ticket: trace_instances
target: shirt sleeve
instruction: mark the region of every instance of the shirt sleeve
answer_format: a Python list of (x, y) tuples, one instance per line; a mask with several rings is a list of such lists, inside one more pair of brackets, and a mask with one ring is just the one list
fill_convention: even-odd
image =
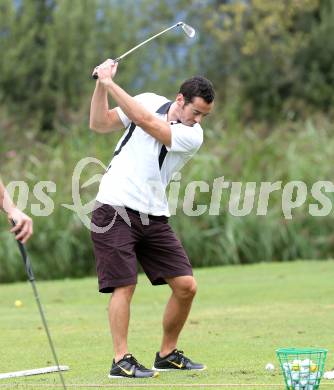
[(181, 152), (191, 154), (196, 152), (200, 147), (203, 141), (203, 131), (199, 123), (191, 127), (179, 123), (177, 124), (171, 124), (171, 146), (166, 148), (168, 151), (177, 152)]
[(125, 128), (127, 128), (131, 121), (129, 119), (125, 114), (121, 108), (120, 107), (116, 107), (116, 110)]

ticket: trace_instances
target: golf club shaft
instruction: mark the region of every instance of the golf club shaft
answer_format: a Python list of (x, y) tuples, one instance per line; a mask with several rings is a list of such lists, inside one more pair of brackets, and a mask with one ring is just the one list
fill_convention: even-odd
[(58, 369), (59, 376), (64, 389), (66, 390), (66, 386), (65, 381), (63, 375), (61, 371), (59, 362), (51, 337), (49, 330), (44, 313), (42, 307), (39, 297), (35, 282), (36, 281), (31, 281), (31, 283), (34, 293), (37, 304), (42, 320), (47, 336), (49, 342), (50, 348), (52, 352), (54, 360)]
[[(174, 28), (180, 25), (180, 21), (172, 26), (158, 33), (142, 42), (115, 59), (114, 58), (114, 62), (118, 62), (129, 54), (136, 50), (147, 43), (161, 35)], [(98, 79), (98, 77), (97, 73), (94, 73), (93, 76), (94, 79)]]
[(152, 40), (163, 34), (179, 25), (179, 23), (177, 23), (172, 26), (149, 38), (144, 41), (131, 49), (115, 59), (115, 62), (117, 62), (125, 57), (140, 47)]
[[(30, 281), (40, 314), (43, 324), (44, 328), (46, 332), (49, 343), (50, 348), (52, 352), (53, 357), (56, 364), (63, 388), (67, 390), (64, 378), (61, 371), (57, 355), (52, 341), (51, 336), (40, 300), (32, 268), (25, 246), (19, 241), (17, 241), (20, 252), (25, 266), (29, 281)], [(15, 222), (13, 220), (11, 225), (15, 226)]]

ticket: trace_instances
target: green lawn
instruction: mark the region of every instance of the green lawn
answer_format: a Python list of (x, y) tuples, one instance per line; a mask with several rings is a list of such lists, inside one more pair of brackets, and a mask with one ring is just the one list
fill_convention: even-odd
[[(67, 384), (97, 384), (96, 388), (110, 384), (115, 388), (138, 384), (147, 388), (159, 385), (165, 389), (169, 383), (174, 389), (183, 388), (176, 384), (191, 385), (227, 384), (224, 388), (242, 389), (246, 387), (231, 384), (248, 384), (247, 389), (271, 388), (284, 389), (282, 377), (277, 369), (273, 375), (264, 370), (265, 363), (272, 362), (276, 365), (275, 349), (279, 347), (305, 347), (316, 346), (328, 348), (329, 352), (325, 369), (332, 369), (334, 365), (334, 261), (298, 261), (288, 263), (225, 267), (194, 270), (199, 287), (190, 317), (179, 342), (179, 347), (196, 360), (206, 362), (208, 370), (201, 373), (182, 372), (162, 373), (158, 379), (148, 380), (109, 380), (107, 376), (112, 357), (112, 349), (107, 320), (107, 304), (109, 297), (97, 293), (96, 279), (92, 278), (37, 283), (61, 364), (70, 365), (70, 371), (65, 374)], [(30, 285), (26, 282), (0, 286), (0, 373), (54, 365)], [(168, 287), (152, 287), (141, 274), (133, 302), (129, 341), (131, 352), (142, 362), (150, 367), (155, 353), (160, 345), (161, 329), (160, 321), (169, 292)], [(0, 388), (40, 388), (55, 388), (50, 385), (59, 383), (57, 374), (46, 375), (0, 381)], [(323, 381), (324, 388), (334, 388), (334, 381)], [(22, 308), (16, 308), (13, 302), (19, 298), (23, 303)], [(91, 388), (86, 385), (79, 388)]]

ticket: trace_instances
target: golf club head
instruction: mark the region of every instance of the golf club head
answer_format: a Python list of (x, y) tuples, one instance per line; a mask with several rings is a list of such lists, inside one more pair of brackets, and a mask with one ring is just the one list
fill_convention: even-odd
[(195, 36), (195, 32), (196, 33), (194, 28), (189, 25), (185, 24), (187, 23), (181, 22), (180, 23), (180, 24), (182, 28), (185, 33), (189, 38), (193, 38)]

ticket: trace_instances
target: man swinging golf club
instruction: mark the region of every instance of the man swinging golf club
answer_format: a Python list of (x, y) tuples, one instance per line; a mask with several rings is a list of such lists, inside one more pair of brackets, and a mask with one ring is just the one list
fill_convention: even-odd
[(16, 239), (24, 243), (30, 238), (33, 232), (33, 223), (30, 217), (17, 208), (10, 197), (3, 184), (0, 179), (0, 208), (7, 213), (7, 217), (10, 222), (14, 220), (17, 224), (10, 230), (16, 235)]
[[(109, 377), (147, 378), (157, 376), (159, 370), (205, 370), (205, 365), (194, 362), (177, 349), (178, 338), (188, 316), (196, 290), (196, 284), (188, 258), (180, 242), (168, 223), (169, 212), (165, 190), (174, 172), (178, 171), (199, 149), (203, 140), (203, 131), (199, 123), (213, 108), (214, 92), (211, 82), (200, 76), (190, 78), (182, 84), (174, 102), (153, 93), (144, 93), (133, 98), (114, 82), (118, 64), (110, 59), (94, 69), (93, 74), (98, 78), (91, 102), (90, 125), (92, 130), (102, 133), (112, 132), (127, 128), (117, 145), (111, 162), (101, 182), (97, 198), (97, 204), (92, 217), (92, 235), (100, 292), (112, 294), (109, 306), (109, 320), (115, 353)], [(131, 301), (137, 282), (137, 259), (153, 286), (168, 283), (172, 291), (163, 316), (163, 335), (160, 351), (156, 353), (152, 370), (144, 367), (129, 353), (127, 340)], [(118, 107), (112, 109), (108, 108), (109, 93)]]

